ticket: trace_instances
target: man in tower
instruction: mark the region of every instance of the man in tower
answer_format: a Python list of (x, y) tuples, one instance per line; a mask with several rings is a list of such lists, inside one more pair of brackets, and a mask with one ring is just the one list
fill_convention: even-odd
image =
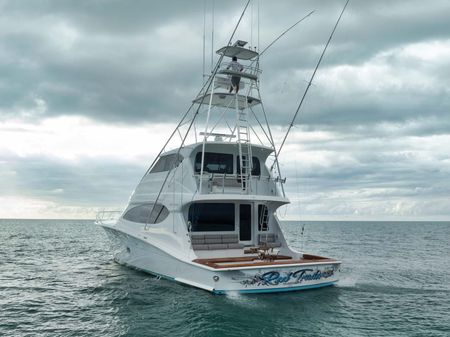
[[(243, 70), (243, 66), (237, 61), (237, 57), (235, 56), (232, 57), (232, 62), (228, 65), (227, 69), (230, 69), (235, 72), (242, 72)], [(232, 93), (234, 87), (236, 94), (237, 94), (239, 90), (239, 85), (241, 77), (239, 76), (232, 76), (231, 79), (230, 93)]]

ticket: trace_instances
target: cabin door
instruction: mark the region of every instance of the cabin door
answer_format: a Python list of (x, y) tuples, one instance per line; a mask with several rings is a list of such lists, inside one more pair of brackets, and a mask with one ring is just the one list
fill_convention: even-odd
[(239, 238), (240, 242), (245, 243), (250, 243), (252, 240), (252, 205), (250, 204), (240, 204), (239, 207)]

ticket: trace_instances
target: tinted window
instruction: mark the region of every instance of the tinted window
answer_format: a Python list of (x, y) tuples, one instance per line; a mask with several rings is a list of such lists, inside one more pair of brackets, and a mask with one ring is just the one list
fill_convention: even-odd
[(145, 223), (150, 224), (159, 223), (166, 219), (169, 214), (168, 209), (164, 206), (158, 203), (153, 209), (153, 204), (142, 204), (129, 209), (122, 218), (126, 219), (126, 220), (138, 223)]
[[(205, 152), (204, 161), (204, 166), (203, 168), (204, 172), (215, 173), (229, 174), (233, 174), (233, 155), (231, 154), (214, 153), (210, 152)], [(202, 152), (196, 153), (195, 164), (195, 172), (200, 173), (201, 169)]]
[[(260, 166), (260, 162), (258, 158), (256, 157), (252, 157), (252, 172), (251, 174), (255, 176), (259, 176), (261, 173)], [(241, 157), (237, 156), (237, 173), (240, 174), (240, 158)], [(245, 156), (242, 157), (245, 159)]]
[(168, 171), (179, 165), (182, 162), (183, 158), (181, 155), (173, 154), (168, 154), (170, 155), (163, 156), (159, 158), (159, 159), (153, 167), (150, 172), (150, 173), (154, 173)]
[(241, 241), (247, 241), (251, 240), (251, 231), (252, 223), (251, 218), (252, 220), (251, 213), (251, 205), (247, 204), (243, 204), (241, 205), (240, 206), (240, 222), (239, 233), (239, 237)]
[(190, 206), (189, 210), (188, 219), (191, 223), (191, 231), (234, 231), (235, 227), (235, 206), (231, 203), (195, 203)]

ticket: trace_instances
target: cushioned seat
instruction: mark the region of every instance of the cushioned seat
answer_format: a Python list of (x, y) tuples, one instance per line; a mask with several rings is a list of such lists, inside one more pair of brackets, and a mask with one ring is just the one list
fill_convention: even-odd
[(191, 242), (193, 250), (208, 250), (231, 249), (241, 249), (245, 246), (239, 243), (239, 238), (238, 234), (201, 234), (191, 233)]
[(235, 243), (229, 243), (228, 245), (228, 249), (240, 249), (244, 248), (244, 245), (243, 244)]
[(193, 249), (196, 250), (209, 250), (209, 245), (203, 244), (192, 244)]

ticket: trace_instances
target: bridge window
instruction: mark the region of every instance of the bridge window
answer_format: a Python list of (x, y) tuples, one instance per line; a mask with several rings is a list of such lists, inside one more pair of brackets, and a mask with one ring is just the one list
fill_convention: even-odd
[(165, 156), (161, 156), (151, 170), (150, 173), (154, 173), (168, 171), (176, 167), (182, 162), (183, 158), (180, 154), (170, 154)]
[(188, 219), (191, 224), (191, 232), (216, 231), (235, 231), (235, 205), (231, 203), (195, 203), (190, 206), (188, 215)]
[(131, 208), (124, 214), (123, 218), (126, 220), (138, 223), (154, 224), (159, 223), (166, 219), (169, 214), (169, 210), (164, 206), (160, 204), (156, 204), (154, 208), (153, 205), (155, 204), (142, 204)]
[[(203, 168), (204, 172), (226, 174), (233, 174), (233, 154), (216, 153), (210, 152), (204, 152), (204, 166)], [(195, 164), (195, 172), (199, 173), (201, 170), (202, 152), (196, 153)]]

